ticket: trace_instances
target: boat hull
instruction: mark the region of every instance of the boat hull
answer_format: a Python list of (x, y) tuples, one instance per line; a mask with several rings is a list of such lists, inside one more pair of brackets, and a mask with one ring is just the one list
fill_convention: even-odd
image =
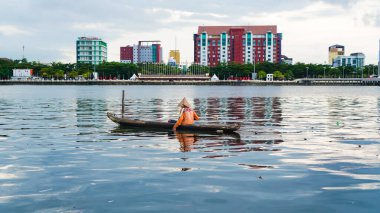
[[(165, 122), (151, 121), (135, 120), (124, 118), (117, 117), (117, 116), (112, 113), (108, 112), (107, 114), (108, 118), (114, 122), (119, 124), (121, 126), (135, 128), (150, 128), (166, 130), (171, 130), (174, 125), (173, 123)], [(227, 133), (231, 133), (236, 131), (240, 128), (240, 124), (236, 123), (227, 125), (206, 124), (208, 125), (201, 124), (185, 125), (181, 125), (177, 127), (177, 130), (182, 130), (198, 132), (199, 131), (206, 132)]]

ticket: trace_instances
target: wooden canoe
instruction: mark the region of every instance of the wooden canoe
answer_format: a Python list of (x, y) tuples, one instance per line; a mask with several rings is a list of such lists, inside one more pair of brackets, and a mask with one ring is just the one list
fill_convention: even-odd
[[(135, 128), (150, 128), (166, 130), (172, 130), (172, 128), (174, 124), (172, 123), (167, 122), (151, 121), (147, 121), (135, 119), (121, 118), (116, 116), (115, 114), (108, 112), (107, 114), (108, 118), (114, 122), (119, 124), (121, 126)], [(205, 132), (227, 133), (231, 133), (236, 131), (240, 128), (240, 124), (239, 123), (236, 123), (232, 124), (228, 124), (224, 125), (218, 124), (201, 124), (185, 125), (181, 125), (177, 127), (177, 130), (182, 130), (191, 131), (198, 132), (196, 131)]]

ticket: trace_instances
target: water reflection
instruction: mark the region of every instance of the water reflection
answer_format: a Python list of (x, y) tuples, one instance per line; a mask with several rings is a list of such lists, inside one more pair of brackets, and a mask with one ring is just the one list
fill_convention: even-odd
[(191, 151), (192, 147), (198, 140), (198, 134), (192, 133), (181, 133), (177, 131), (175, 133), (177, 139), (180, 144), (180, 151), (185, 152)]
[(247, 121), (252, 122), (252, 124), (264, 126), (265, 125), (280, 125), (282, 118), (281, 100), (277, 97), (254, 97), (250, 98), (246, 97), (231, 97), (227, 98), (213, 98), (201, 99), (195, 98), (193, 102), (195, 106), (195, 110), (202, 112), (199, 114), (206, 116), (206, 120), (213, 120), (226, 121), (230, 120)]
[[(282, 114), (281, 98), (275, 97), (232, 97), (224, 98), (210, 97), (208, 98), (188, 98), (194, 109), (202, 117), (200, 122), (215, 123), (226, 123), (239, 121), (243, 122), (247, 122), (252, 125), (259, 126), (280, 126), (283, 119)], [(166, 120), (170, 118), (176, 118), (178, 111), (177, 105), (179, 101), (175, 99), (166, 100), (154, 98), (147, 101), (136, 99), (125, 99), (125, 116), (144, 118), (150, 120)], [(119, 112), (119, 108), (114, 111)]]
[[(155, 137), (164, 138), (171, 140), (176, 140), (179, 145), (178, 151), (185, 152), (195, 151), (209, 153), (203, 158), (214, 158), (230, 156), (235, 156), (233, 153), (254, 152), (276, 152), (282, 150), (278, 148), (273, 148), (273, 145), (279, 144), (283, 142), (283, 140), (242, 140), (239, 133), (220, 134), (216, 133), (200, 133), (181, 131), (171, 132), (173, 131), (158, 131), (154, 129), (128, 128), (124, 127), (117, 127), (111, 131), (111, 135), (122, 137), (127, 137), (134, 136), (140, 138), (150, 138)], [(223, 152), (221, 151), (231, 153), (227, 155), (222, 156), (217, 153)], [(114, 140), (123, 140), (119, 138)]]
[[(121, 102), (114, 94), (120, 94), (121, 87), (51, 87), (45, 93), (46, 87), (2, 87), (0, 94), (0, 189), (0, 212), (55, 211), (49, 208), (63, 207), (63, 211), (70, 211), (74, 205), (84, 211), (100, 210), (105, 204), (116, 206), (113, 211), (131, 207), (130, 211), (141, 211), (141, 205), (161, 212), (169, 206), (181, 206), (169, 212), (183, 211), (183, 205), (192, 206), (195, 196), (201, 209), (208, 209), (215, 207), (202, 201), (209, 199), (245, 197), (239, 202), (230, 201), (240, 205), (253, 204), (244, 208), (247, 212), (258, 206), (266, 206), (266, 212), (275, 211), (269, 201), (274, 201), (288, 212), (301, 212), (305, 209), (314, 209), (318, 206), (326, 206), (326, 209), (316, 209), (321, 212), (347, 209), (336, 209), (336, 197), (344, 197), (343, 201), (352, 201), (378, 209), (379, 205), (375, 199), (380, 189), (379, 157), (380, 101), (378, 88), (365, 88), (365, 93), (347, 87), (323, 89), (323, 93), (313, 92), (323, 87), (313, 87), (308, 95), (292, 95), (299, 88), (253, 87), (218, 87), (216, 93), (208, 87), (189, 87), (182, 89), (201, 118), (200, 123), (220, 123), (241, 122), (242, 126), (237, 134), (226, 135), (201, 133), (154, 131), (135, 129), (121, 129), (106, 117), (107, 110), (120, 114)], [(125, 104), (125, 116), (146, 120), (165, 121), (178, 117), (177, 105), (182, 97), (178, 97), (178, 87), (128, 87), (129, 91)], [(298, 209), (284, 205), (290, 198)], [(271, 95), (261, 94), (258, 90), (272, 90)], [(348, 208), (361, 206), (349, 203)], [(157, 93), (157, 88), (163, 88), (161, 93)], [(224, 211), (237, 209), (230, 205), (230, 209)], [(200, 209), (186, 209), (195, 212)], [(183, 198), (189, 198), (186, 204)], [(311, 206), (304, 203), (316, 204)]]

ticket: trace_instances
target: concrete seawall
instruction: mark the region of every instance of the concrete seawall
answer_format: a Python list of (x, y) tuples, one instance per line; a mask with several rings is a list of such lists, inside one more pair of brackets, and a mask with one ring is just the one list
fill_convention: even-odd
[(260, 85), (264, 86), (271, 85), (300, 85), (296, 82), (290, 81), (275, 81), (271, 82), (261, 81), (140, 81), (118, 80), (92, 80), (70, 81), (64, 81), (56, 80), (52, 81), (48, 80), (40, 81), (0, 81), (0, 85), (211, 85), (209, 86), (216, 85), (214, 86), (222, 85), (239, 86)]
[(220, 85), (235, 86), (308, 86), (306, 85), (313, 86), (380, 86), (380, 79), (357, 79), (353, 80), (347, 79), (348, 80), (338, 79), (321, 80), (315, 79), (300, 79), (292, 81), (238, 81), (235, 80), (231, 81), (146, 81), (116, 80), (80, 80), (76, 81), (68, 80), (6, 80), (0, 80), (0, 85), (203, 85), (216, 86)]

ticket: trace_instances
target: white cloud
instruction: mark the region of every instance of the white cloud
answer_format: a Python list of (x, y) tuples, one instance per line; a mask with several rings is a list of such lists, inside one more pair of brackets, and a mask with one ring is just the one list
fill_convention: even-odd
[(347, 53), (359, 51), (364, 52), (367, 57), (366, 63), (377, 63), (377, 56), (378, 40), (380, 36), (380, 13), (377, 0), (295, 0), (283, 1), (269, 0), (243, 1), (223, 0), (222, 4), (217, 0), (204, 1), (200, 0), (188, 1), (164, 0), (160, 1), (140, 0), (123, 1), (119, 0), (111, 1), (101, 5), (98, 0), (86, 1), (70, 1), (64, 2), (40, 0), (24, 0), (24, 4), (16, 5), (5, 2), (1, 5), (0, 22), (0, 39), (7, 42), (1, 42), (1, 57), (18, 58), (23, 54), (21, 48), (24, 44), (27, 48), (25, 53), (29, 60), (40, 60), (46, 62), (50, 60), (63, 60), (72, 62), (75, 57), (75, 40), (81, 36), (98, 36), (108, 43), (109, 51), (109, 61), (119, 61), (119, 48), (128, 44), (133, 44), (140, 40), (161, 40), (164, 51), (164, 58), (167, 58), (167, 52), (175, 46), (175, 38), (177, 38), (177, 47), (181, 52), (182, 60), (193, 61), (193, 36), (199, 25), (278, 25), (278, 31), (283, 33), (283, 53), (296, 61), (305, 62), (322, 63), (327, 60), (327, 46), (338, 43), (346, 46)]
[(283, 43), (282, 52), (283, 54), (294, 58), (296, 62), (317, 63), (325, 63), (328, 59), (328, 46), (336, 44), (340, 44), (346, 46), (346, 55), (355, 52), (363, 52), (367, 57), (366, 61), (370, 63), (375, 63), (376, 59), (376, 45), (374, 45), (378, 40), (379, 36), (378, 31), (375, 27), (366, 25), (364, 23), (356, 20), (361, 20), (363, 8), (367, 8), (370, 4), (364, 2), (359, 2), (352, 7), (346, 8), (333, 4), (318, 1), (302, 9), (292, 10), (270, 13), (251, 14), (250, 16), (244, 16), (239, 19), (243, 22), (250, 21), (255, 24), (274, 24), (278, 25), (278, 32), (283, 32)]
[(85, 22), (83, 23), (75, 23), (72, 25), (72, 29), (87, 30), (92, 30), (99, 29), (110, 28), (111, 26), (110, 24), (104, 23), (97, 23), (89, 22)]
[(30, 35), (31, 33), (25, 30), (23, 30), (16, 26), (12, 25), (0, 25), (0, 34), (4, 34), (2, 35), (7, 36), (24, 35)]
[(163, 23), (177, 23), (181, 22), (190, 23), (215, 23), (214, 19), (221, 19), (229, 17), (227, 15), (212, 13), (203, 13), (186, 11), (169, 9), (161, 8), (152, 8), (150, 9), (145, 9), (145, 12), (148, 13), (152, 14), (165, 13), (169, 15), (160, 20), (159, 21)]

